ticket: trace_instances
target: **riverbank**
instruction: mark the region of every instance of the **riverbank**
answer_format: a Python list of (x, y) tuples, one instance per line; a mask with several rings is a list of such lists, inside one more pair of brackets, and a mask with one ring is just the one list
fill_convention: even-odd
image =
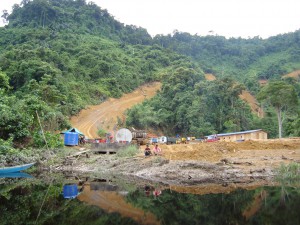
[(239, 143), (230, 142), (200, 143), (173, 145), (161, 145), (162, 151), (162, 155), (158, 156), (152, 156), (145, 158), (143, 154), (143, 145), (139, 150), (138, 154), (132, 157), (118, 157), (117, 155), (97, 154), (92, 153), (88, 147), (78, 149), (74, 148), (74, 154), (65, 157), (59, 165), (52, 165), (51, 170), (78, 173), (89, 173), (100, 174), (107, 176), (121, 175), (134, 177), (151, 182), (155, 182), (167, 185), (184, 186), (191, 186), (216, 183), (223, 186), (236, 185), (247, 185), (257, 183), (269, 183), (273, 181), (275, 171), (281, 164), (300, 163), (300, 138), (288, 139), (257, 141), (247, 141)]

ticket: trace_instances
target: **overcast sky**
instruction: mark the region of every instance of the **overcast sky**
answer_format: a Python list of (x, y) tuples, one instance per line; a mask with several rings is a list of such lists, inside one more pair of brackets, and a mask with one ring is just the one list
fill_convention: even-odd
[[(210, 34), (215, 34), (227, 37), (240, 37), (245, 38), (257, 36), (264, 38), (275, 35), (294, 31), (300, 29), (300, 0), (125, 0), (92, 0), (103, 9), (107, 9), (109, 13), (119, 21), (125, 24), (131, 24), (145, 28), (153, 36), (157, 34), (171, 34), (176, 29), (180, 31), (203, 36)], [(1, 16), (3, 9), (11, 10), (11, 6), (16, 3), (20, 3), (22, 0), (1, 0), (0, 3)]]

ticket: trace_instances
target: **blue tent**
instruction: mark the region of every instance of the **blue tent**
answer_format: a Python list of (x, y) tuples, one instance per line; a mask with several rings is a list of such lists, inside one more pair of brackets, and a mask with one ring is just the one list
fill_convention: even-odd
[(77, 133), (82, 136), (83, 136), (85, 135), (76, 128), (70, 128), (69, 130), (61, 132), (61, 134), (63, 134), (71, 132)]

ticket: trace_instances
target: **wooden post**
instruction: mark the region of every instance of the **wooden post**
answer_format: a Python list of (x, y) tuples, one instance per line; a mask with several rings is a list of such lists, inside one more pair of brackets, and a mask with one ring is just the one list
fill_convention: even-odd
[(45, 137), (44, 133), (40, 120), (37, 110), (36, 112), (38, 120), (42, 133), (44, 140), (46, 144), (47, 149), (49, 152), (49, 150), (46, 138)]

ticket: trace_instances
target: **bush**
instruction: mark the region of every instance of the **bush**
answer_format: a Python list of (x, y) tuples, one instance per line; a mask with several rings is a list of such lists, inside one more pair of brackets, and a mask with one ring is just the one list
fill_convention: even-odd
[(130, 157), (134, 156), (139, 153), (139, 150), (137, 146), (135, 145), (130, 145), (126, 147), (123, 149), (119, 149), (121, 150), (117, 151), (116, 155), (119, 157)]
[[(60, 136), (60, 134), (54, 134), (49, 132), (45, 132), (45, 137), (49, 148), (51, 149), (64, 147), (64, 145), (63, 141)], [(46, 145), (45, 141), (41, 132), (35, 132), (33, 136), (34, 146), (34, 147), (41, 148), (46, 146)]]
[(2, 139), (0, 139), (0, 155), (8, 154), (10, 152), (14, 151), (13, 144), (13, 138), (11, 138), (7, 140), (6, 141)]
[(286, 165), (282, 164), (280, 168), (277, 169), (275, 178), (276, 178), (277, 181), (283, 184), (293, 185), (294, 184), (299, 184), (300, 182), (300, 164), (298, 163), (293, 163)]
[(99, 128), (97, 132), (98, 136), (102, 138), (106, 137), (106, 133), (108, 133), (104, 130), (105, 129)]

